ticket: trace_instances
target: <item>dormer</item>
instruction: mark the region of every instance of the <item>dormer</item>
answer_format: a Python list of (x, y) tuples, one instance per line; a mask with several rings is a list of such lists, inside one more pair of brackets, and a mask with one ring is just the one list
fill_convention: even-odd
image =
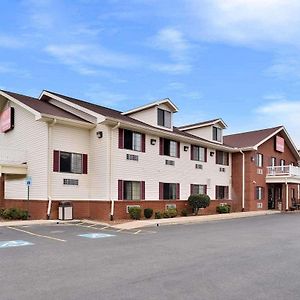
[(171, 101), (170, 99), (166, 98), (161, 100), (156, 101), (143, 106), (141, 106), (123, 113), (122, 114), (156, 127), (159, 128), (172, 131), (173, 129), (173, 113), (177, 113), (178, 109)]
[(186, 125), (178, 127), (179, 130), (192, 134), (198, 137), (202, 138), (218, 143), (222, 144), (223, 142), (223, 130), (227, 128), (227, 126), (224, 121), (220, 118), (203, 122)]

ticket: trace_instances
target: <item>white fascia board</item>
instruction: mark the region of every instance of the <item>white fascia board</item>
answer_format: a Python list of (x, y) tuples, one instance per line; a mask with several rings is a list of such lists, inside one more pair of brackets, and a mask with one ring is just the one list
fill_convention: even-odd
[(122, 120), (110, 118), (106, 118), (106, 121), (110, 121), (114, 122), (114, 125), (119, 123), (128, 127), (134, 130), (139, 129), (144, 133), (148, 133), (159, 136), (163, 137), (167, 137), (171, 139), (177, 138), (178, 140), (186, 142), (191, 144), (205, 146), (212, 149), (221, 150), (229, 152), (238, 152), (238, 150), (237, 149), (220, 144), (220, 145), (212, 143), (209, 141), (194, 139), (189, 137), (185, 137), (172, 132), (168, 133), (167, 131), (163, 131), (158, 128), (157, 129), (153, 128), (149, 128), (138, 124), (134, 124), (130, 122), (126, 122)]
[(74, 108), (78, 110), (86, 113), (97, 118), (97, 123), (102, 122), (103, 118), (105, 119), (105, 117), (104, 116), (89, 109), (83, 107), (65, 99), (63, 99), (63, 98), (46, 91), (43, 91), (39, 98), (40, 99), (41, 99), (43, 95), (47, 96), (51, 98), (61, 102)]
[(169, 98), (166, 98), (161, 100), (153, 102), (152, 102), (148, 104), (141, 106), (138, 107), (122, 113), (122, 115), (126, 115), (138, 112), (139, 111), (145, 110), (154, 106), (159, 106), (159, 105), (167, 103), (169, 105), (170, 105), (173, 110), (173, 112), (178, 112), (178, 108), (177, 107)]
[(46, 114), (42, 114), (40, 119), (37, 120), (43, 121), (56, 120), (57, 122), (57, 123), (70, 125), (83, 128), (93, 128), (97, 125), (94, 124), (81, 121), (60, 117), (55, 116)]
[(208, 127), (214, 125), (218, 123), (221, 123), (223, 127), (223, 129), (227, 128), (227, 126), (225, 122), (220, 118), (221, 119), (216, 119), (215, 121), (209, 122), (202, 124), (198, 124), (190, 126), (188, 125), (179, 127), (179, 130), (185, 131), (195, 129), (204, 127)]
[(36, 120), (37, 119), (41, 117), (41, 114), (37, 111), (26, 105), (20, 101), (9, 95), (2, 91), (0, 91), (0, 95), (1, 95), (9, 100), (23, 108), (28, 111), (35, 115)]

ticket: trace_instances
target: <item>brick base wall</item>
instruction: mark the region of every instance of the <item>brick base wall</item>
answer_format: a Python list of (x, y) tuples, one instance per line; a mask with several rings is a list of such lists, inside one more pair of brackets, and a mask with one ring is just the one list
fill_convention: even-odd
[[(73, 209), (73, 219), (90, 219), (107, 221), (110, 220), (111, 202), (109, 201), (90, 201), (72, 201)], [(114, 212), (114, 220), (125, 219), (129, 219), (129, 215), (126, 211), (127, 205), (140, 205), (142, 209), (148, 208), (152, 208), (154, 212), (159, 211), (163, 212), (165, 209), (167, 204), (176, 204), (179, 216), (183, 209), (188, 209), (189, 213), (191, 211), (186, 200), (169, 201), (160, 201), (156, 200), (150, 201), (115, 201)], [(8, 208), (17, 207), (29, 211), (31, 219), (47, 219), (47, 213), (48, 201), (36, 200), (5, 200), (3, 208)], [(210, 206), (200, 211), (199, 214), (203, 214), (207, 215), (216, 213), (216, 206), (225, 202), (232, 205), (232, 211), (236, 211), (233, 201), (229, 200), (212, 200)], [(51, 212), (50, 219), (58, 219), (58, 211), (59, 201), (52, 201)]]

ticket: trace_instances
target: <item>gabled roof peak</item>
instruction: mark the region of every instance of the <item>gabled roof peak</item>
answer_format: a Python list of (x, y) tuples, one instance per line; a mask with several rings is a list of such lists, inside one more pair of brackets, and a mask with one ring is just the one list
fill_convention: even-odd
[(179, 126), (178, 129), (183, 131), (205, 127), (217, 124), (218, 123), (220, 123), (222, 125), (223, 129), (227, 128), (227, 126), (225, 122), (224, 122), (222, 118), (217, 118), (215, 119), (209, 120), (201, 122)]
[(124, 115), (129, 115), (133, 113), (134, 113), (151, 108), (151, 107), (158, 106), (162, 104), (166, 104), (169, 105), (173, 112), (177, 112), (178, 110), (177, 106), (168, 98), (163, 98), (165, 99), (157, 100), (156, 101), (140, 106), (122, 113)]

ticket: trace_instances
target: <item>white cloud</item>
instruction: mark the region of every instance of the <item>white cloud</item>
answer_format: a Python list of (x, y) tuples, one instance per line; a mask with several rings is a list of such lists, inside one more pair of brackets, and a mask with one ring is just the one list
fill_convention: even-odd
[(100, 67), (109, 68), (122, 68), (134, 66), (138, 63), (137, 59), (125, 54), (110, 51), (102, 47), (91, 44), (66, 44), (62, 45), (50, 45), (45, 48), (45, 51), (57, 59), (62, 63), (70, 66), (79, 73), (83, 75), (93, 75), (97, 74), (101, 71)]
[(173, 74), (177, 74), (188, 73), (191, 69), (190, 59), (189, 55), (189, 51), (191, 47), (187, 40), (184, 37), (182, 32), (174, 28), (169, 27), (161, 29), (154, 37), (149, 39), (149, 45), (153, 48), (167, 52), (170, 58), (171, 62), (155, 63), (151, 64), (151, 68), (158, 71)]
[(0, 74), (7, 74), (14, 75), (20, 77), (26, 78), (30, 77), (30, 73), (27, 71), (23, 70), (20, 68), (11, 63), (2, 63), (4, 62), (0, 63)]
[(299, 127), (300, 105), (300, 100), (295, 101), (287, 100), (282, 100), (278, 101), (273, 101), (269, 103), (265, 104), (260, 107), (256, 109), (257, 117), (257, 123), (262, 123), (266, 126), (275, 126), (282, 125), (286, 127), (292, 138), (297, 145), (300, 146), (300, 134)]
[(195, 25), (199, 24), (192, 29), (192, 34), (201, 39), (216, 41), (222, 41), (236, 44), (273, 47), (275, 42), (275, 44), (300, 45), (300, 2), (296, 0), (230, 0), (226, 1), (222, 0), (186, 0), (190, 7), (189, 11), (192, 17), (192, 21)]

